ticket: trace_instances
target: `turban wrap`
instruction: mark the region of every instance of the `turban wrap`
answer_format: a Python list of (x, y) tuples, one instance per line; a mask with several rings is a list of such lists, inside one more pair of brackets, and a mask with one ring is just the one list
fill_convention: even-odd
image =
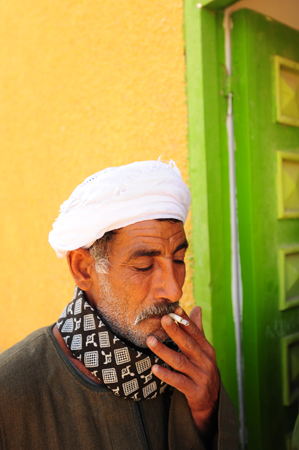
[(180, 171), (172, 160), (167, 164), (159, 161), (150, 161), (136, 162), (123, 166), (104, 169), (89, 177), (74, 190), (69, 199), (61, 205), (60, 213), (53, 225), (53, 229), (49, 235), (49, 242), (56, 252), (57, 256), (62, 258), (70, 251), (81, 247), (88, 248), (99, 238), (103, 236), (106, 232), (146, 220), (169, 218), (177, 219), (185, 223), (189, 208), (191, 198), (189, 189), (182, 179)]

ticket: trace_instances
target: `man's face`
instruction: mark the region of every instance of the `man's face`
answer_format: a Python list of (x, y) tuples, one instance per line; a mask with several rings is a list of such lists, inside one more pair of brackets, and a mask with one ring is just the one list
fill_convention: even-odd
[[(166, 339), (167, 335), (161, 325), (161, 315), (174, 310), (174, 302), (178, 302), (182, 295), (182, 288), (185, 278), (185, 268), (184, 259), (187, 243), (182, 223), (166, 221), (151, 220), (141, 222), (122, 228), (114, 238), (109, 250), (109, 259), (110, 267), (108, 275), (98, 275), (95, 303), (103, 318), (110, 326), (114, 332), (139, 346), (146, 347), (146, 337), (152, 334), (162, 341)], [(166, 310), (170, 306), (170, 310)]]

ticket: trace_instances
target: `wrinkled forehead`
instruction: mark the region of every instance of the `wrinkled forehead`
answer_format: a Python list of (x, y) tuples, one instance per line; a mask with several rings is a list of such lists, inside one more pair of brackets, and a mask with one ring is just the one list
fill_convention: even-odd
[(153, 220), (141, 221), (128, 226), (124, 227), (118, 231), (114, 239), (112, 253), (128, 254), (136, 251), (141, 248), (159, 252), (173, 252), (177, 247), (187, 248), (188, 244), (186, 238), (184, 228), (182, 222), (175, 220), (161, 220), (155, 219)]

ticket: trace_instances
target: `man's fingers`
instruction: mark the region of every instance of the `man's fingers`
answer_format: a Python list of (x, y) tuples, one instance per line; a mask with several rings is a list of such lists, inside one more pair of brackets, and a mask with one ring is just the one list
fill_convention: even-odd
[(187, 377), (180, 373), (174, 372), (162, 366), (158, 365), (154, 365), (152, 368), (152, 372), (160, 379), (166, 383), (184, 393), (187, 392), (192, 389), (194, 390), (194, 382)]
[[(171, 327), (174, 333), (175, 331), (178, 338), (179, 336), (183, 337), (185, 333), (194, 339), (197, 343), (202, 344), (205, 339), (204, 335), (202, 331), (201, 318), (201, 307), (195, 307), (192, 311), (195, 309), (195, 315), (196, 323), (192, 318), (190, 314), (190, 319), (182, 308), (178, 307), (174, 312), (178, 315), (189, 322), (189, 325), (187, 326), (180, 324), (179, 327)], [(174, 323), (169, 321), (169, 316), (163, 316), (161, 323), (166, 332), (171, 331), (169, 326)], [(172, 339), (179, 345), (179, 343), (175, 339), (175, 337), (169, 334)], [(179, 330), (182, 330), (181, 334)]]
[(195, 306), (191, 311), (190, 315), (190, 319), (194, 322), (203, 334), (204, 334), (202, 323), (202, 308), (199, 306)]
[(192, 373), (193, 365), (191, 361), (182, 353), (172, 350), (167, 347), (159, 341), (154, 336), (150, 336), (147, 340), (147, 344), (150, 349), (166, 363), (175, 370), (182, 373), (188, 375)]
[(219, 388), (219, 376), (214, 364), (210, 358), (203, 359), (199, 365), (191, 361), (182, 353), (171, 350), (153, 336), (147, 338), (147, 344), (150, 349), (175, 371), (174, 372), (160, 365), (155, 365), (152, 367), (152, 371), (157, 377), (179, 390), (185, 394), (190, 404), (193, 402), (195, 394), (195, 390), (202, 389), (208, 389), (209, 393), (206, 399), (213, 394), (213, 399), (217, 395)]
[(206, 339), (202, 330), (201, 311), (200, 307), (193, 308), (192, 313), (192, 318), (196, 319), (194, 321), (190, 319), (180, 306), (174, 312), (189, 322), (189, 326), (181, 325), (177, 326), (171, 318), (167, 315), (162, 317), (161, 324), (169, 336), (178, 346), (183, 353), (192, 361), (202, 361), (202, 352), (209, 354), (214, 360), (214, 350), (213, 348)]
[[(203, 330), (202, 321), (202, 308), (199, 306), (195, 306), (191, 311), (189, 318), (191, 319), (193, 323), (197, 326), (200, 331), (204, 334)], [(188, 316), (187, 315), (181, 307), (179, 307), (174, 311), (178, 314), (183, 318), (186, 320), (188, 320)]]

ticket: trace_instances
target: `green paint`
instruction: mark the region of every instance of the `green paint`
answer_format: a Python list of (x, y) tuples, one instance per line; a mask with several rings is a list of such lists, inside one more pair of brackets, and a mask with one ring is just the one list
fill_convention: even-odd
[(276, 120), (281, 123), (299, 127), (299, 63), (276, 55), (274, 58), (275, 82), (276, 106)]
[(285, 248), (280, 248), (278, 251), (279, 270), (280, 310), (282, 311), (289, 308), (299, 307), (299, 245), (295, 246), (289, 246)]
[(290, 308), (280, 312), (280, 292), (285, 286), (278, 285), (283, 276), (279, 270), (279, 249), (299, 245), (299, 219), (278, 219), (278, 206), (279, 196), (285, 202), (289, 196), (282, 192), (284, 182), (277, 183), (278, 176), (277, 151), (298, 153), (299, 129), (292, 126), (282, 125), (273, 120), (273, 109), (275, 109), (275, 83), (273, 83), (273, 60), (276, 55), (299, 62), (299, 33), (294, 30), (249, 10), (241, 10), (233, 14), (232, 44), (234, 90), (234, 117), (236, 152), (235, 151), (241, 269), (243, 289), (243, 343), (245, 410), (248, 435), (248, 449), (261, 450), (285, 449), (285, 437), (293, 428), (297, 412), (297, 404), (286, 408), (283, 403), (283, 394), (285, 387), (283, 380), (283, 373), (289, 363), (281, 358), (281, 338), (297, 331), (299, 324), (299, 308)]
[(282, 219), (287, 218), (299, 218), (299, 153), (283, 152), (277, 151), (277, 185), (278, 207), (278, 218)]
[(277, 186), (278, 208), (278, 218), (282, 219), (287, 218), (299, 218), (299, 153), (283, 152), (277, 151)]
[(236, 406), (238, 405), (237, 395), (235, 335), (232, 313), (231, 292), (231, 259), (229, 193), (227, 142), (225, 122), (227, 104), (224, 92), (226, 81), (223, 70), (224, 58), (224, 40), (222, 24), (223, 16), (203, 9), (197, 9), (195, 1), (185, 0), (185, 30), (187, 73), (187, 94), (189, 131), (188, 135), (190, 176), (192, 196), (194, 271), (194, 295), (196, 303), (203, 307), (203, 318), (205, 334), (215, 347), (217, 359), (223, 381)]
[(291, 403), (298, 402), (299, 394), (299, 332), (290, 336), (288, 336), (282, 339), (282, 357), (283, 379), (283, 397), (284, 405), (289, 406)]
[[(208, 149), (210, 167), (215, 169), (210, 180), (210, 186), (217, 186), (217, 192), (210, 200), (211, 208), (210, 225), (213, 230), (211, 244), (213, 260), (212, 265), (214, 282), (213, 303), (213, 326), (215, 347), (222, 378), (231, 398), (238, 410), (238, 393), (236, 361), (235, 326), (233, 320), (231, 282), (231, 221), (230, 210), (229, 177), (228, 142), (226, 123), (227, 109), (227, 93), (224, 88), (230, 84), (227, 79), (225, 67), (223, 14), (218, 12), (215, 16), (216, 26), (216, 49), (217, 61), (216, 65), (217, 77), (217, 82), (215, 86), (210, 85), (209, 89), (215, 92), (214, 102), (216, 106), (214, 110), (210, 109), (209, 121), (211, 126), (209, 130), (211, 134), (218, 128), (218, 136), (217, 147), (212, 151)], [(216, 152), (218, 164), (214, 166), (215, 154)]]
[[(200, 16), (202, 12), (196, 8), (195, 2), (187, 2), (185, 6), (185, 20), (188, 25), (185, 30), (187, 67), (187, 89), (189, 132), (188, 130), (190, 175), (192, 198), (193, 240), (194, 266), (194, 294), (196, 302), (203, 308), (203, 321), (205, 332), (209, 340), (213, 340), (211, 312), (210, 271), (209, 233), (208, 226), (206, 161), (205, 148), (205, 136), (202, 132), (205, 124), (204, 119), (203, 90), (203, 78), (201, 69), (202, 65), (201, 24)], [(192, 42), (191, 50), (188, 44)]]

